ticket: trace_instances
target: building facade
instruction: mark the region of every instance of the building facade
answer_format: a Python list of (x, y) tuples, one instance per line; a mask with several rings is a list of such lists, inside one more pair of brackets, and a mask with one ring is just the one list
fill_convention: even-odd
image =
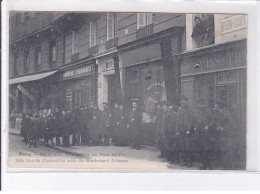
[(154, 139), (156, 115), (155, 105), (159, 102), (173, 102), (177, 108), (179, 104), (179, 96), (184, 93), (189, 99), (189, 103), (195, 107), (197, 100), (205, 100), (208, 107), (212, 108), (216, 101), (221, 100), (230, 111), (235, 107), (238, 111), (238, 116), (242, 126), (241, 133), (246, 134), (246, 92), (247, 46), (246, 42), (247, 32), (247, 19), (245, 15), (205, 14), (143, 13), (90, 13), (16, 12), (10, 14), (10, 66), (9, 70), (10, 80), (10, 112), (33, 112), (43, 108), (51, 108), (72, 109), (75, 105), (84, 106), (94, 102), (102, 109), (102, 103), (107, 102), (111, 108), (114, 103), (124, 104), (125, 108), (129, 109), (131, 105), (131, 99), (137, 99), (142, 112), (143, 143), (151, 145), (155, 143)]
[(225, 109), (233, 115), (237, 127), (234, 132), (234, 138), (240, 142), (237, 149), (241, 150), (240, 157), (237, 161), (241, 167), (245, 168), (246, 148), (246, 104), (247, 100), (246, 96), (247, 92), (247, 15), (238, 15), (216, 14), (212, 15), (206, 14), (186, 14), (186, 46), (187, 50), (176, 56), (181, 66), (181, 72), (180, 76), (181, 86), (181, 93), (185, 95), (189, 98), (189, 103), (195, 107), (197, 102), (202, 100), (206, 102), (207, 107), (212, 109), (217, 101), (224, 104)]

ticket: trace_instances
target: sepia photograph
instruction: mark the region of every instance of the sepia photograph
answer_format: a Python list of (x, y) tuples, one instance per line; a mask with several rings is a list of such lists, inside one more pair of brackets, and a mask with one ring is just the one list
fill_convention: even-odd
[(194, 170), (246, 170), (247, 158), (247, 43), (248, 18), (246, 13), (185, 13), (139, 12), (95, 12), (25, 11), (9, 11), (9, 84), (8, 168), (36, 169), (135, 170), (157, 170), (166, 172)]

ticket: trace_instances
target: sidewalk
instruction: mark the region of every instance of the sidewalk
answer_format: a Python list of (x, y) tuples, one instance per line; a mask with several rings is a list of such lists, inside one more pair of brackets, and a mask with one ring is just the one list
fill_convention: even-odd
[[(105, 159), (110, 158), (116, 155), (118, 159), (124, 160), (128, 160), (130, 164), (137, 164), (141, 167), (150, 167), (156, 169), (169, 169), (169, 168), (177, 170), (195, 170), (199, 168), (200, 164), (196, 164), (191, 168), (170, 164), (163, 158), (159, 158), (156, 156), (160, 155), (160, 151), (154, 147), (142, 146), (140, 150), (131, 149), (129, 146), (121, 146), (123, 147), (113, 145), (107, 146), (72, 146), (68, 147), (56, 146), (55, 137), (54, 139), (54, 146), (52, 146), (50, 142), (48, 147), (62, 152), (71, 156), (87, 158), (91, 160), (100, 159)], [(16, 129), (10, 129), (8, 133), (15, 135), (19, 135), (21, 130)], [(43, 139), (38, 141), (39, 144), (44, 145)]]

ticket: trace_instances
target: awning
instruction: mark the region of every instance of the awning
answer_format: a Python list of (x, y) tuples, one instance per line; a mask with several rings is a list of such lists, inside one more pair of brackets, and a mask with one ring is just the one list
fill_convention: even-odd
[(21, 83), (26, 82), (38, 80), (42, 79), (51, 75), (57, 72), (59, 70), (54, 70), (56, 71), (53, 71), (42, 73), (30, 75), (20, 77), (11, 79), (10, 78), (9, 83), (10, 85), (13, 84)]

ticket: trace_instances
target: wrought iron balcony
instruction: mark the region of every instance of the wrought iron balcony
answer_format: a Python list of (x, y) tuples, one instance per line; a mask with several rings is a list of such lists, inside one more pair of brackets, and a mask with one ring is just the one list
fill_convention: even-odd
[(112, 48), (117, 47), (118, 43), (118, 38), (116, 37), (114, 38), (106, 41), (105, 47), (107, 51), (109, 49)]
[(136, 34), (136, 38), (139, 39), (146, 37), (153, 34), (153, 24), (150, 24), (141, 28), (137, 29)]
[(98, 52), (98, 45), (96, 45), (89, 48), (89, 55), (92, 55)]
[(72, 55), (71, 58), (71, 62), (74, 62), (79, 60), (79, 53), (76, 53)]

